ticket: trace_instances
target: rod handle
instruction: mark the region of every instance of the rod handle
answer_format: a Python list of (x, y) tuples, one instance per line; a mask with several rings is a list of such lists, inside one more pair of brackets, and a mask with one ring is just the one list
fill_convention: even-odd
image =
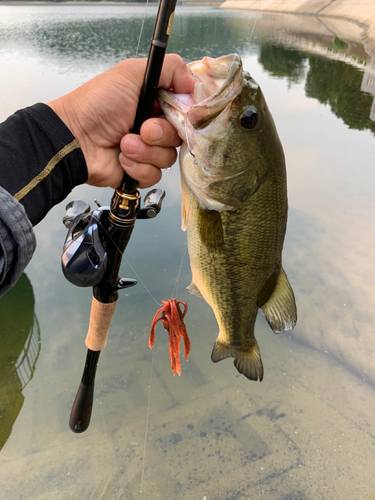
[(99, 301), (93, 296), (92, 301), (90, 315), (89, 327), (85, 343), (87, 348), (93, 351), (101, 351), (106, 346), (109, 327), (117, 304), (117, 300), (110, 303), (103, 303)]
[(72, 408), (69, 421), (69, 426), (72, 431), (76, 433), (81, 433), (85, 431), (89, 426), (92, 412), (93, 402), (94, 388), (94, 384), (87, 386), (81, 382), (75, 399)]

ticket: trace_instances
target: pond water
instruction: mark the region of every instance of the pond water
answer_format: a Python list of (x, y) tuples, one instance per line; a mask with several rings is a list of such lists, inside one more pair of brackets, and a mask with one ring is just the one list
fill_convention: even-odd
[[(180, 192), (178, 167), (164, 174), (160, 185), (167, 193), (161, 214), (154, 220), (137, 222), (120, 274), (139, 278), (139, 285), (122, 293), (98, 367), (93, 414), (89, 430), (78, 436), (68, 428), (70, 410), (81, 377), (86, 353), (85, 342), (92, 290), (75, 288), (64, 279), (60, 267), (60, 254), (66, 231), (61, 222), (66, 202), (77, 199), (108, 204), (113, 191), (81, 186), (62, 204), (54, 208), (36, 228), (38, 249), (22, 280), (0, 302), (0, 499), (116, 499), (273, 500), (374, 499), (375, 423), (375, 222), (375, 139), (374, 78), (370, 59), (360, 42), (361, 28), (348, 22), (205, 8), (178, 7), (168, 50), (182, 55), (187, 61), (237, 52), (264, 92), (284, 146), (288, 171), (289, 221), (282, 262), (296, 294), (299, 317), (295, 330), (275, 337), (261, 314), (257, 318), (256, 331), (265, 369), (263, 383), (254, 383), (237, 374), (230, 359), (214, 365), (209, 358), (218, 329), (212, 311), (203, 301), (185, 291), (191, 280), (185, 234), (180, 229)], [(123, 59), (135, 55), (143, 15), (146, 20), (138, 54), (147, 56), (156, 7), (105, 6), (58, 6), (0, 6), (0, 120), (23, 106), (58, 97)], [(174, 377), (170, 369), (167, 335), (159, 328), (153, 352), (147, 347), (150, 324), (160, 302), (169, 298), (178, 287), (177, 297), (190, 305), (186, 321), (192, 344), (189, 362), (182, 361), (182, 377)]]

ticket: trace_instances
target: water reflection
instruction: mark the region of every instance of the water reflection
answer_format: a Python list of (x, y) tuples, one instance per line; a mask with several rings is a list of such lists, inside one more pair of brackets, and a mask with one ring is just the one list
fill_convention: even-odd
[(40, 351), (40, 333), (39, 324), (34, 312), (34, 295), (32, 286), (26, 274), (22, 274), (15, 287), (0, 299), (0, 343), (1, 347), (0, 354), (0, 451), (11, 434), (13, 425), (19, 414), (23, 405), (24, 399), (22, 392), (33, 376)]
[(306, 54), (297, 50), (292, 50), (266, 42), (260, 44), (259, 61), (267, 72), (274, 77), (287, 79), (289, 86), (293, 83), (300, 83), (304, 79), (306, 71), (306, 65), (307, 59)]
[(375, 124), (369, 119), (373, 97), (361, 91), (363, 76), (356, 68), (339, 61), (334, 63), (329, 60), (318, 58), (312, 58), (310, 55), (309, 68), (306, 80), (306, 95), (317, 99), (324, 104), (328, 104), (335, 115), (342, 119), (349, 128), (360, 130), (370, 130), (375, 134)]
[[(362, 82), (361, 89), (362, 92), (366, 92), (375, 96), (375, 68), (371, 68), (367, 70), (366, 70), (363, 76)], [(375, 97), (372, 103), (372, 104), (369, 118), (373, 121), (375, 122)]]
[(259, 61), (263, 66), (265, 70), (275, 77), (286, 78), (289, 84), (300, 83), (306, 79), (305, 90), (306, 96), (314, 98), (323, 104), (329, 105), (333, 113), (344, 121), (349, 128), (360, 130), (370, 129), (375, 134), (374, 112), (372, 105), (373, 98), (369, 93), (375, 94), (373, 72), (369, 69), (364, 75), (355, 67), (340, 61), (334, 61), (330, 58), (315, 57), (299, 51), (262, 42), (260, 49)]
[[(307, 71), (306, 95), (330, 106), (333, 113), (351, 128), (375, 132), (373, 99), (367, 92), (374, 94), (374, 84), (370, 85), (372, 71), (368, 56), (357, 43), (343, 41), (334, 33), (324, 33), (320, 35), (293, 30), (271, 29), (268, 17), (249, 19), (249, 12), (242, 15), (215, 10), (215, 17), (201, 10), (189, 9), (185, 15), (176, 17), (168, 51), (178, 53), (188, 61), (200, 58), (204, 55), (218, 56), (234, 52), (251, 54), (259, 50), (259, 61), (267, 72), (278, 78), (287, 78), (289, 85), (302, 82)], [(114, 10), (98, 9), (88, 19), (82, 10), (59, 21), (46, 15), (37, 20), (22, 16), (17, 21), (0, 27), (0, 52), (9, 57), (11, 51), (22, 50), (39, 57), (49, 64), (58, 62), (60, 69), (79, 67), (101, 63), (105, 59), (107, 67), (123, 59), (135, 55), (134, 41), (138, 40), (144, 13), (138, 8), (129, 8), (125, 13), (123, 8), (117, 6)], [(143, 35), (139, 41), (139, 55), (147, 56), (149, 48), (149, 34), (152, 33), (156, 8), (146, 10)], [(188, 34), (189, 43), (184, 42)], [(360, 70), (366, 70), (364, 77)]]

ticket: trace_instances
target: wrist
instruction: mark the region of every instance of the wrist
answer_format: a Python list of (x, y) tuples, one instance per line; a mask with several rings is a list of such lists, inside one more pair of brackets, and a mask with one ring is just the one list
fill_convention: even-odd
[(66, 126), (70, 131), (77, 141), (86, 159), (87, 156), (87, 151), (86, 142), (84, 139), (84, 134), (82, 128), (79, 123), (76, 119), (76, 115), (73, 104), (72, 105), (70, 94), (68, 94), (51, 102), (45, 103), (50, 107)]

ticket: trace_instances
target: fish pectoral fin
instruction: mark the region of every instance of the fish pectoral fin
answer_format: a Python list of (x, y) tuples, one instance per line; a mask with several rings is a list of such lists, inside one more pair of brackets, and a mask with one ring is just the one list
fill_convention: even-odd
[(193, 281), (192, 281), (190, 285), (187, 288), (188, 291), (192, 294), (196, 295), (197, 297), (204, 298), (202, 294), (201, 293), (198, 288)]
[(249, 379), (255, 381), (259, 380), (261, 382), (263, 379), (263, 375), (264, 371), (259, 348), (256, 339), (253, 344), (249, 349), (240, 350), (224, 344), (219, 341), (216, 341), (211, 355), (211, 359), (213, 362), (217, 362), (229, 357), (234, 357), (234, 365), (238, 371)]
[(201, 242), (207, 249), (214, 253), (222, 251), (224, 244), (224, 232), (221, 218), (220, 213), (214, 210), (209, 210), (200, 206), (198, 213), (198, 219), (197, 223), (199, 231)]
[(261, 308), (265, 317), (275, 334), (293, 329), (297, 321), (297, 311), (294, 294), (284, 270), (281, 268), (275, 287), (270, 298)]

